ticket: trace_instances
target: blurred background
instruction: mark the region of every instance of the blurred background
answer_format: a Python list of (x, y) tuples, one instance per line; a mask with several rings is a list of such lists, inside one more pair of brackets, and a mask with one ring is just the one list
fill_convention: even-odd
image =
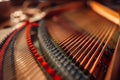
[[(11, 27), (9, 26), (12, 25), (20, 21), (25, 19), (29, 16), (31, 16), (36, 13), (40, 10), (43, 11), (48, 8), (57, 6), (58, 5), (59, 5), (71, 2), (72, 1), (82, 1), (84, 3), (88, 3), (86, 2), (90, 0), (0, 0), (0, 29), (3, 28)], [(98, 2), (110, 8), (115, 10), (116, 11), (120, 13), (120, 0), (95, 0)]]

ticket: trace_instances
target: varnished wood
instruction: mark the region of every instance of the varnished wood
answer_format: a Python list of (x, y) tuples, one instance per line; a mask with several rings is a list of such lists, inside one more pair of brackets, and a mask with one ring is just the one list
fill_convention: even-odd
[(120, 80), (119, 74), (120, 70), (120, 35), (119, 37), (116, 48), (115, 47), (115, 52), (114, 53), (109, 67), (106, 75), (105, 80)]

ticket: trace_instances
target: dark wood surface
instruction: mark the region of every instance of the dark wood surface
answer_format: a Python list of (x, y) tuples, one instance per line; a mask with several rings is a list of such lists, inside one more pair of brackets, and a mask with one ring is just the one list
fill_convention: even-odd
[(120, 80), (119, 73), (120, 75), (120, 35), (118, 41), (113, 57), (110, 65), (110, 67), (108, 69), (107, 75), (105, 80)]

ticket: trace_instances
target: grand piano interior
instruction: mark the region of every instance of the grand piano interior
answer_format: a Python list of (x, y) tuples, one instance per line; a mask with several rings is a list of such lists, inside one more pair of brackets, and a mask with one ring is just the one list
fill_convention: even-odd
[(120, 34), (120, 28), (119, 30), (120, 24), (120, 0), (0, 0), (0, 80), (120, 80), (119, 74), (120, 74)]

